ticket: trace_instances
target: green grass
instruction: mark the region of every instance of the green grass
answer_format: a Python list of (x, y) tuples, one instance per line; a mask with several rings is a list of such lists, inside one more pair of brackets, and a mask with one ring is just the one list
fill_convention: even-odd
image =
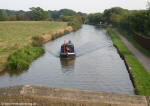
[(22, 70), (20, 71), (28, 69), (32, 61), (38, 57), (42, 54), (44, 53), (44, 49), (40, 47), (26, 46), (25, 47), (19, 50), (18, 50), (8, 57), (8, 60), (6, 69), (9, 70), (16, 70), (14, 71), (18, 70)]
[(106, 28), (107, 26), (107, 24), (96, 24), (95, 26), (102, 28)]
[(127, 32), (119, 28), (118, 29), (117, 28), (118, 32), (128, 39), (137, 49), (146, 55), (150, 57), (150, 52), (144, 48), (139, 44), (138, 44), (131, 34), (127, 34)]
[(42, 21), (6, 21), (4, 22), (0, 22), (0, 68), (4, 66), (7, 61), (8, 56), (10, 55), (19, 49), (23, 48), (25, 45), (29, 45), (31, 43), (33, 35), (34, 36), (39, 36), (43, 34), (44, 33), (50, 33), (50, 34), (56, 31), (56, 30), (63, 29), (67, 27), (67, 23), (62, 22), (58, 22)]
[(130, 71), (133, 78), (134, 83), (135, 87), (135, 93), (141, 95), (150, 96), (150, 76), (148, 72), (146, 70), (139, 62), (134, 55), (130, 52), (129, 51), (122, 41), (120, 39), (117, 34), (112, 31), (112, 29), (108, 28), (108, 31), (109, 33), (112, 37), (112, 39), (114, 43), (118, 48), (120, 52), (124, 55), (127, 62), (130, 68), (131, 68)]

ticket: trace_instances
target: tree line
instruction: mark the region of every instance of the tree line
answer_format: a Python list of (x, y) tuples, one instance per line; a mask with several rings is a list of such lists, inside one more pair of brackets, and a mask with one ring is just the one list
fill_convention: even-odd
[(129, 32), (136, 32), (140, 34), (141, 35), (148, 37), (150, 37), (150, 9), (144, 10), (129, 10), (118, 7), (113, 7), (115, 8), (107, 9), (102, 13), (89, 14), (88, 17), (88, 23), (91, 24), (95, 25), (98, 24), (102, 23), (104, 24), (111, 25), (115, 27), (118, 27), (123, 28), (123, 29), (128, 31)]
[(57, 10), (52, 11), (50, 10), (46, 11), (43, 9), (39, 7), (31, 7), (29, 11), (25, 11), (21, 10), (17, 11), (4, 9), (0, 9), (0, 21), (37, 21), (48, 20), (63, 21), (69, 21), (71, 17), (78, 15), (82, 16), (86, 16), (86, 14), (85, 13), (77, 12), (74, 11), (69, 9), (62, 9), (57, 11)]
[(39, 7), (34, 7), (30, 8), (30, 11), (21, 11), (23, 10), (18, 11), (2, 9), (0, 9), (0, 21), (53, 21), (51, 20), (57, 21), (61, 21), (68, 22), (68, 25), (73, 27), (74, 31), (75, 30), (79, 29), (82, 25), (86, 18), (84, 18), (88, 15), (87, 14), (80, 12), (76, 12), (72, 10), (68, 9), (62, 9), (57, 11), (57, 10), (52, 11), (50, 10), (46, 11), (43, 9)]

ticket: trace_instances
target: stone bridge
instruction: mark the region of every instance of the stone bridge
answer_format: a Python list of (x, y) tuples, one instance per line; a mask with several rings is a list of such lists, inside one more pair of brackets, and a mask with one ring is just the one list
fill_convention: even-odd
[(50, 87), (36, 86), (24, 85), (22, 86), (16, 86), (4, 88), (0, 88), (0, 106), (8, 106), (6, 105), (13, 106), (57, 106), (150, 106), (150, 98), (145, 96), (132, 95), (124, 94), (107, 93), (103, 92), (99, 92), (84, 90), (76, 90), (64, 88), (54, 88)]

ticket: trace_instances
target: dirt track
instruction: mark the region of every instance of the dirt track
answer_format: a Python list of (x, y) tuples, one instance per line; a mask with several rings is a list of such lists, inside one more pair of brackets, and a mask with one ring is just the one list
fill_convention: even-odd
[(139, 61), (145, 68), (150, 74), (150, 58), (144, 54), (142, 53), (129, 42), (126, 38), (114, 29), (114, 31), (118, 36), (119, 34), (120, 39), (123, 41), (126, 46), (135, 56)]

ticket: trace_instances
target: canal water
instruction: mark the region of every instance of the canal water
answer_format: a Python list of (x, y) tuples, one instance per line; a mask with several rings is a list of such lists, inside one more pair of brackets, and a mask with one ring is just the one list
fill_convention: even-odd
[[(45, 54), (33, 62), (30, 67), (29, 70), (23, 72), (11, 73), (4, 73), (0, 75), (0, 87), (3, 87), (17, 85), (25, 85), (23, 84), (32, 85), (41, 85), (62, 88), (67, 88), (80, 89), (98, 91), (110, 92), (128, 94), (134, 94), (134, 89), (127, 70), (123, 60), (122, 60), (117, 52), (116, 48), (113, 45), (112, 41), (110, 37), (107, 33), (105, 29), (100, 29), (93, 26), (88, 25), (84, 25), (81, 29), (76, 32), (71, 33), (57, 39), (51, 42), (49, 42), (44, 45), (46, 52)], [(60, 47), (62, 43), (63, 45), (64, 40), (68, 41), (71, 40), (73, 44), (74, 43), (77, 56), (74, 60), (61, 60), (59, 57)]]

